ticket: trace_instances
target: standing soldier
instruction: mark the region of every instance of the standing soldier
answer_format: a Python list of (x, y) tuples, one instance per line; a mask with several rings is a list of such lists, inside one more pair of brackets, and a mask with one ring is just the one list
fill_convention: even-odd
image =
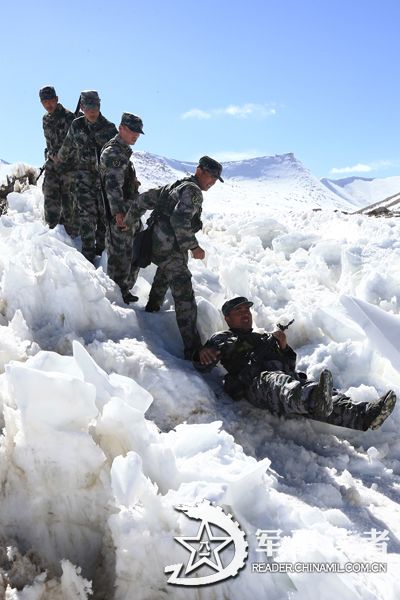
[(91, 90), (81, 92), (80, 102), (83, 115), (73, 121), (63, 144), (58, 153), (58, 159), (63, 163), (67, 161), (76, 153), (77, 159), (76, 192), (80, 222), (80, 232), (82, 243), (82, 253), (93, 264), (96, 256), (101, 254), (105, 246), (105, 219), (99, 168), (99, 157), (101, 149), (117, 132), (115, 125), (107, 120), (100, 112), (100, 99), (97, 91)]
[(130, 159), (132, 152), (130, 146), (135, 144), (140, 135), (144, 133), (142, 119), (130, 113), (123, 113), (118, 134), (105, 144), (102, 150), (100, 158), (100, 170), (105, 192), (110, 209), (111, 217), (106, 236), (108, 260), (107, 273), (120, 287), (125, 304), (138, 301), (138, 297), (131, 294), (130, 290), (135, 283), (139, 269), (132, 264), (133, 230), (124, 224), (124, 219), (128, 210), (138, 197), (138, 190), (140, 183), (137, 179), (134, 167)]
[(58, 224), (63, 224), (68, 234), (74, 237), (78, 234), (78, 227), (74, 214), (74, 200), (73, 191), (75, 162), (73, 154), (63, 165), (57, 164), (57, 154), (75, 117), (73, 113), (60, 104), (54, 86), (45, 86), (38, 91), (40, 100), (47, 113), (43, 117), (43, 129), (46, 141), (45, 158), (45, 173), (43, 185), (44, 203), (44, 214), (46, 222), (52, 229)]
[[(158, 266), (145, 311), (154, 312), (159, 310), (169, 286), (174, 299), (177, 323), (183, 340), (185, 358), (191, 359), (193, 352), (202, 346), (197, 328), (197, 309), (191, 279), (191, 273), (188, 267), (188, 250), (194, 259), (201, 259), (205, 258), (205, 251), (200, 247), (195, 235), (202, 227), (201, 217), (203, 197), (202, 192), (211, 188), (217, 180), (221, 181), (222, 165), (208, 156), (203, 156), (200, 160), (194, 175), (161, 188), (153, 189), (139, 195), (138, 202), (139, 209), (142, 213), (149, 208), (155, 208), (151, 218), (154, 222), (152, 249), (152, 261)], [(129, 225), (137, 219), (137, 214), (134, 208), (127, 215), (125, 222)]]

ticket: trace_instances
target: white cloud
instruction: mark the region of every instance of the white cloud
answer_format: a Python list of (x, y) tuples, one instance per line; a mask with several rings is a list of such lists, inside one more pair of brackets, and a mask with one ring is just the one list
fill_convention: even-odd
[(371, 166), (367, 164), (359, 163), (355, 164), (357, 165), (342, 167), (341, 168), (333, 167), (329, 173), (334, 174), (359, 173), (364, 173), (369, 172), (373, 170)]
[(277, 109), (271, 104), (264, 104), (246, 103), (242, 105), (236, 105), (232, 104), (225, 107), (211, 109), (207, 111), (195, 108), (186, 112), (181, 115), (182, 120), (191, 118), (198, 119), (207, 119), (214, 117), (227, 116), (237, 118), (244, 118), (255, 117), (264, 118), (276, 115)]
[(181, 117), (183, 119), (189, 119), (191, 118), (198, 119), (202, 120), (211, 118), (211, 114), (207, 112), (200, 109), (194, 108), (182, 114)]
[(396, 162), (389, 160), (380, 160), (368, 164), (364, 163), (358, 163), (352, 166), (340, 167), (341, 168), (333, 167), (330, 172), (332, 174), (338, 174), (361, 173), (368, 173), (372, 171), (378, 170), (382, 170), (397, 166), (396, 165)]
[(276, 108), (271, 105), (265, 104), (261, 104), (247, 103), (241, 106), (233, 105), (229, 105), (228, 107), (220, 109), (216, 109), (217, 114), (221, 114), (241, 118), (247, 118), (251, 116), (265, 117), (272, 116), (276, 115)]

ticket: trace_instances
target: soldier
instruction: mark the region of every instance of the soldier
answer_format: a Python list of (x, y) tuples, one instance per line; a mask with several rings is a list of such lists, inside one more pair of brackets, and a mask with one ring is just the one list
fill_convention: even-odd
[[(211, 188), (217, 180), (221, 181), (222, 165), (208, 156), (203, 156), (200, 160), (194, 175), (177, 181), (164, 187), (150, 190), (139, 195), (138, 202), (141, 212), (155, 207), (151, 219), (154, 223), (152, 246), (152, 261), (158, 266), (145, 311), (154, 312), (159, 310), (169, 286), (174, 300), (177, 322), (184, 344), (184, 357), (190, 359), (194, 350), (200, 347), (201, 343), (197, 327), (197, 309), (191, 281), (191, 273), (188, 267), (188, 250), (193, 258), (202, 260), (206, 252), (200, 247), (195, 235), (202, 227), (201, 217), (203, 197), (202, 192)], [(125, 222), (130, 225), (137, 217), (134, 209), (127, 216)]]
[(43, 185), (44, 203), (44, 214), (46, 222), (52, 229), (58, 224), (63, 224), (68, 234), (74, 237), (78, 234), (78, 225), (76, 221), (74, 210), (74, 197), (73, 193), (75, 162), (73, 154), (63, 165), (57, 164), (57, 154), (75, 117), (73, 113), (60, 104), (54, 86), (45, 86), (38, 91), (40, 100), (47, 113), (43, 117), (43, 129), (46, 141), (45, 158), (45, 172)]
[(83, 115), (73, 121), (63, 144), (58, 153), (58, 160), (64, 163), (76, 154), (77, 158), (76, 192), (80, 223), (80, 232), (82, 243), (82, 253), (93, 264), (96, 256), (101, 254), (105, 246), (105, 219), (99, 168), (99, 156), (101, 149), (117, 132), (115, 125), (107, 120), (100, 112), (100, 99), (97, 91), (91, 90), (81, 92), (80, 102)]
[(227, 371), (224, 383), (225, 391), (235, 399), (244, 398), (257, 407), (265, 409), (276, 415), (298, 415), (336, 425), (358, 430), (377, 429), (392, 412), (397, 398), (393, 391), (389, 391), (376, 402), (353, 403), (350, 398), (333, 390), (332, 376), (329, 370), (322, 371), (319, 383), (308, 380), (306, 375), (295, 370), (296, 354), (287, 343), (285, 333), (278, 330), (271, 334), (253, 332), (250, 307), (254, 304), (244, 297), (236, 297), (224, 303), (222, 311), (230, 330), (214, 334), (200, 350), (193, 355), (193, 364), (200, 371), (209, 371), (220, 361)]
[(133, 202), (137, 199), (140, 183), (137, 179), (134, 167), (130, 159), (132, 152), (130, 146), (135, 144), (140, 135), (144, 133), (142, 119), (130, 113), (123, 113), (118, 134), (105, 144), (102, 150), (100, 158), (100, 170), (112, 218), (109, 224), (111, 234), (106, 234), (108, 260), (107, 273), (120, 287), (123, 299), (126, 304), (137, 301), (138, 297), (131, 294), (130, 290), (135, 283), (139, 269), (132, 264), (133, 230), (124, 224), (125, 215)]

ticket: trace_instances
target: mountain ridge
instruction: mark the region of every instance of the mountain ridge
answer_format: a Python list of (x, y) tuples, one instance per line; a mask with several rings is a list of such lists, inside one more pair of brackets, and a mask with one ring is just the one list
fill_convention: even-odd
[[(281, 196), (285, 200), (299, 202), (304, 206), (308, 203), (315, 208), (329, 207), (352, 211), (383, 200), (400, 191), (400, 175), (386, 178), (348, 177), (340, 179), (318, 178), (291, 152), (282, 154), (267, 155), (246, 159), (222, 162), (225, 187), (233, 186), (235, 192), (250, 198), (253, 193), (257, 202), (263, 202), (268, 196), (273, 203), (280, 202)], [(172, 181), (194, 173), (197, 162), (165, 157), (145, 151), (134, 151), (132, 156), (135, 167), (142, 185), (141, 190), (164, 185)], [(0, 158), (0, 166), (4, 170), (0, 175), (4, 176), (13, 170), (13, 165)], [(21, 167), (22, 163), (14, 163)]]

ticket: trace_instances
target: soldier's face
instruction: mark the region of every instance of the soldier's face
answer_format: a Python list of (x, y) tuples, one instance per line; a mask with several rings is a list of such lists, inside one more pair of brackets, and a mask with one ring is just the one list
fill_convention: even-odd
[(202, 191), (206, 191), (212, 187), (216, 182), (218, 178), (213, 176), (207, 171), (206, 170), (201, 168), (202, 167), (198, 167), (196, 171), (196, 175), (195, 175), (199, 186)]
[(84, 114), (85, 118), (91, 123), (92, 123), (96, 122), (99, 116), (100, 112), (100, 111), (99, 107), (92, 108), (94, 107), (89, 108), (82, 106), (81, 105), (81, 109)]
[(141, 134), (139, 132), (131, 131), (127, 126), (123, 125), (121, 125), (119, 131), (121, 138), (129, 145), (134, 145), (138, 139)]
[(50, 99), (42, 100), (41, 103), (45, 109), (50, 114), (54, 112), (57, 106), (58, 102), (58, 97), (57, 97)]
[(252, 328), (252, 315), (249, 307), (243, 304), (232, 309), (229, 314), (225, 316), (225, 320), (230, 328), (241, 329), (246, 331)]

